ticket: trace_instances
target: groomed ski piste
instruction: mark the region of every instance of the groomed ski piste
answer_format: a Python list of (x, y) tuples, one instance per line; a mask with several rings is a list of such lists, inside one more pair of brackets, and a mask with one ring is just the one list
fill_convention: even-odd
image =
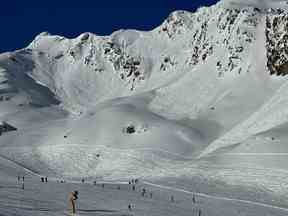
[[(215, 6), (199, 8), (195, 13), (184, 11), (175, 11), (157, 28), (147, 32), (132, 30), (120, 30), (109, 36), (98, 36), (91, 33), (84, 33), (73, 39), (41, 32), (27, 47), (17, 51), (0, 54), (0, 216), (68, 215), (68, 193), (78, 189), (77, 215), (127, 215), (154, 216), (158, 215), (227, 216), (288, 216), (288, 123), (287, 112), (288, 98), (287, 91), (288, 57), (287, 28), (288, 24), (287, 5), (280, 1), (251, 1), (247, 3), (238, 1), (220, 1)], [(132, 179), (139, 179), (134, 192), (128, 182)], [(47, 184), (40, 181), (41, 176), (48, 177)], [(142, 196), (141, 192), (144, 187), (147, 192)]]
[[(40, 176), (8, 160), (1, 158), (1, 186), (0, 207), (1, 215), (19, 215), (23, 216), (38, 215), (49, 215), (53, 216), (64, 215), (112, 215), (121, 216), (128, 215), (196, 215), (215, 215), (215, 216), (228, 215), (287, 215), (288, 209), (258, 202), (244, 200), (222, 196), (212, 195), (193, 191), (193, 186), (188, 190), (175, 187), (152, 183), (149, 181), (140, 180), (137, 184), (129, 184), (125, 181), (110, 181), (96, 180), (96, 184), (92, 181), (86, 180), (83, 182), (73, 180), (67, 181), (55, 178), (48, 178), (48, 182), (40, 182)], [(77, 210), (76, 214), (71, 214), (69, 209), (67, 196), (69, 191), (79, 190), (79, 197), (77, 201)], [(146, 194), (142, 195), (143, 188), (145, 188)], [(135, 185), (135, 191), (131, 188)], [(127, 209), (130, 204), (131, 210)], [(16, 179), (19, 175), (20, 180)], [(24, 175), (24, 181), (21, 179)]]

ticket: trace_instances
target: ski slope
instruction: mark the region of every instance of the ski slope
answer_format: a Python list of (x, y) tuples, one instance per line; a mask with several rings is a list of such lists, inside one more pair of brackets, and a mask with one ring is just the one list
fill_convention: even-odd
[[(25, 48), (12, 52), (0, 54), (0, 121), (15, 127), (16, 131), (3, 132), (0, 137), (0, 156), (14, 164), (32, 172), (31, 185), (40, 186), (32, 176), (36, 174), (67, 180), (70, 186), (83, 188), (88, 198), (92, 196), (86, 186), (77, 184), (80, 179), (85, 178), (91, 181), (96, 178), (105, 181), (126, 181), (132, 178), (140, 178), (160, 184), (159, 190), (175, 189), (184, 197), (190, 195), (189, 183), (197, 184), (198, 195), (205, 204), (205, 211), (221, 215), (263, 215), (262, 211), (268, 208), (272, 215), (285, 215), (286, 200), (287, 172), (287, 83), (288, 53), (287, 34), (288, 17), (282, 1), (268, 2), (252, 1), (246, 2), (220, 1), (213, 6), (200, 8), (194, 13), (186, 11), (174, 11), (159, 27), (146, 32), (134, 30), (119, 30), (108, 36), (99, 36), (92, 33), (85, 33), (71, 39), (45, 32), (40, 34)], [(25, 211), (35, 211), (35, 215), (45, 215), (52, 205), (37, 209), (31, 201)], [(107, 211), (112, 214), (121, 215), (124, 208), (116, 200)], [(143, 211), (134, 215), (145, 215), (153, 203), (136, 198)], [(162, 210), (153, 209), (156, 215), (176, 213), (166, 206), (165, 202), (160, 201)], [(179, 215), (186, 215), (191, 209), (187, 202), (179, 202)], [(67, 193), (70, 188), (62, 189), (54, 181), (55, 193)], [(100, 192), (99, 197), (108, 197), (113, 188)], [(15, 172), (2, 183), (10, 185), (14, 180)], [(137, 198), (126, 190), (118, 196)], [(8, 191), (15, 201), (19, 190)], [(28, 197), (33, 197), (36, 192), (31, 186)], [(248, 208), (247, 214), (237, 211), (244, 206)], [(51, 210), (51, 215), (59, 214), (58, 210)], [(101, 213), (96, 208), (89, 213)], [(224, 212), (213, 212), (214, 207)], [(61, 203), (56, 209), (64, 208)], [(53, 192), (46, 191), (51, 197)], [(12, 214), (8, 207), (8, 216)], [(177, 190), (183, 186), (183, 191)]]
[[(1, 174), (0, 180), (1, 184), (0, 209), (2, 215), (14, 215), (18, 216), (39, 215), (70, 215), (67, 203), (67, 198), (70, 191), (75, 190), (79, 190), (79, 198), (77, 201), (77, 211), (76, 215), (143, 215), (195, 215), (199, 215), (199, 211), (205, 215), (223, 216), (256, 215), (272, 215), (279, 216), (287, 214), (287, 209), (274, 206), (234, 199), (228, 199), (221, 197), (215, 197), (175, 188), (144, 181), (137, 184), (134, 192), (131, 186), (125, 182), (108, 182), (97, 180), (98, 184), (94, 185), (91, 180), (83, 183), (76, 181), (62, 183), (56, 178), (48, 178), (48, 183), (40, 183), (40, 176), (33, 173), (2, 158), (1, 159)], [(24, 191), (22, 188), (22, 180), (17, 183), (17, 175), (25, 176), (24, 187)], [(147, 192), (143, 197), (141, 193), (142, 188), (146, 188)], [(128, 210), (129, 203), (132, 207), (132, 210)], [(173, 195), (174, 201), (170, 200)], [(149, 196), (152, 191), (152, 197)]]

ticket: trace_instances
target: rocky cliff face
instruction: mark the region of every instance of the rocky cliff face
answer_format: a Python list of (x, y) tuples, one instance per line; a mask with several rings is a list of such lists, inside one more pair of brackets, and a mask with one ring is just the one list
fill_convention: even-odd
[(267, 60), (267, 65), (271, 73), (272, 74), (281, 75), (285, 75), (288, 73), (287, 68), (288, 70), (288, 60), (287, 56), (288, 52), (288, 44), (287, 46), (288, 38), (288, 15), (283, 12), (284, 11), (278, 10), (278, 14), (274, 15), (266, 16), (266, 26), (267, 52), (268, 62)]

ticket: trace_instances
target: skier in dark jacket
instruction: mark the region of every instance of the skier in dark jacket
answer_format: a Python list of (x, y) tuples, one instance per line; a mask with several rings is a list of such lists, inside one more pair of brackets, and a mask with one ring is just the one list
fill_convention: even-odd
[(146, 193), (146, 189), (144, 188), (143, 188), (141, 193), (143, 197), (144, 197)]

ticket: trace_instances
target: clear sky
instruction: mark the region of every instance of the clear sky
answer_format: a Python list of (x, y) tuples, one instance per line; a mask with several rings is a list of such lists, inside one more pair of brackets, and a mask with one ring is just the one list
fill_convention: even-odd
[(40, 0), (36, 1), (22, 0), (5, 0), (0, 2), (0, 52), (11, 51), (27, 46), (34, 38), (38, 34), (44, 31), (69, 37), (75, 37), (84, 32), (92, 32), (101, 35), (109, 35), (114, 31), (122, 28), (127, 29), (150, 30), (162, 23), (172, 11), (179, 10), (184, 10), (193, 11), (201, 5), (209, 5), (214, 4), (219, 0), (186, 0), (188, 1), (178, 0), (173, 1), (165, 0), (136, 0), (132, 1), (110, 0), (96, 0), (92, 1), (82, 0), (75, 1), (57, 0)]

